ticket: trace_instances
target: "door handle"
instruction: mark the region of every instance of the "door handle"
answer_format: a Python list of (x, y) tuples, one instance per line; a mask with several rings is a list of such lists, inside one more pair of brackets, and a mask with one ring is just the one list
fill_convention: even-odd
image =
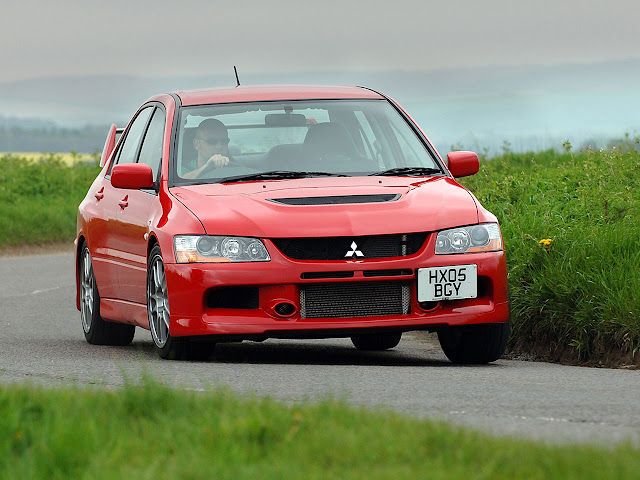
[(119, 203), (120, 207), (123, 209), (127, 207), (128, 207), (128, 195), (126, 195)]
[(104, 187), (103, 187), (94, 195), (97, 200), (99, 201), (103, 199), (104, 197), (103, 190), (104, 192)]

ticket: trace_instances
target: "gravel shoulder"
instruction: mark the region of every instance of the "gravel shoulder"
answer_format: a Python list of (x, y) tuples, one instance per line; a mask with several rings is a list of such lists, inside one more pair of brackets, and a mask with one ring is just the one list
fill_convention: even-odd
[(47, 255), (61, 253), (73, 253), (74, 249), (74, 245), (73, 240), (69, 242), (59, 242), (41, 245), (30, 245), (10, 246), (0, 247), (0, 257), (18, 257), (38, 255)]

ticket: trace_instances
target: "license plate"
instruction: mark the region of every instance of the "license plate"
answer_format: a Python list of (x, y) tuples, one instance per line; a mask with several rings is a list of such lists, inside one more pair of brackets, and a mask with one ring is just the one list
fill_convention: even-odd
[(473, 298), (477, 298), (477, 265), (471, 264), (469, 265), (446, 266), (438, 267), (422, 268), (418, 269), (417, 279), (418, 283), (418, 302)]

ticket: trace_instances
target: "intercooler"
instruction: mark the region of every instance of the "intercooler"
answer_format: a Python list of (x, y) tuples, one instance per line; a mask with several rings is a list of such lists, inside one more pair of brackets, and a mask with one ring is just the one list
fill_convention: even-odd
[(306, 284), (300, 287), (300, 318), (333, 318), (366, 317), (388, 315), (401, 315), (410, 313), (410, 288), (408, 282), (388, 281), (380, 282), (346, 282)]

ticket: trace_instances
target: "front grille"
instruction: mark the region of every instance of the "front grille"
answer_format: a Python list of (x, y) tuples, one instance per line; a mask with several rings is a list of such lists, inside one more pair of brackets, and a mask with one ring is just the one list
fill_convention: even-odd
[(343, 204), (376, 203), (383, 202), (394, 201), (400, 198), (401, 194), (374, 194), (372, 195), (351, 195), (333, 196), (311, 197), (300, 197), (284, 198), (270, 199), (270, 201), (287, 205), (306, 206), (316, 205)]
[[(412, 233), (406, 234), (377, 235), (352, 237), (327, 237), (271, 239), (277, 248), (287, 257), (297, 260), (324, 260), (367, 259), (385, 258), (406, 256), (415, 254), (423, 245), (427, 237), (428, 233)], [(352, 247), (355, 242), (356, 248)]]
[(397, 282), (386, 281), (382, 282), (350, 282), (311, 284), (300, 286), (300, 312), (301, 318), (336, 318), (365, 317), (385, 315), (401, 315), (410, 313), (410, 290), (408, 282)]

